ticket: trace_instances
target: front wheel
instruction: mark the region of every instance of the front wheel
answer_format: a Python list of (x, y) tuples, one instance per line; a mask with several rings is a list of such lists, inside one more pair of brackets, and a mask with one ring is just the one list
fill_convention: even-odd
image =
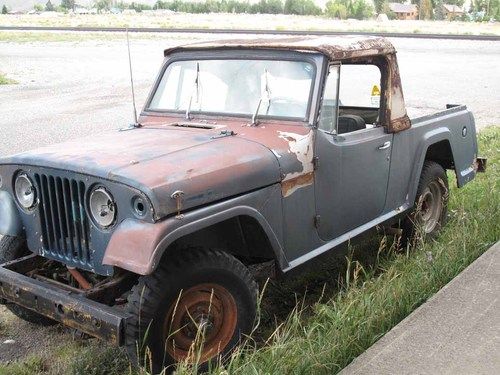
[(449, 193), (447, 176), (445, 171), (442, 166), (435, 162), (431, 161), (425, 161), (419, 182), (415, 204), (413, 211), (406, 217), (403, 223), (403, 232), (407, 240), (414, 240), (419, 238), (424, 239), (434, 238), (445, 224), (447, 216), (447, 208)]
[(127, 309), (132, 317), (127, 328), (126, 346), (130, 359), (140, 365), (152, 363), (154, 374), (178, 362), (197, 363), (202, 368), (206, 368), (209, 362), (226, 357), (239, 342), (243, 335), (250, 332), (255, 319), (257, 292), (257, 286), (249, 271), (242, 263), (232, 256), (220, 251), (191, 248), (176, 254), (168, 262), (162, 263), (152, 275), (142, 277), (132, 291), (128, 299)]

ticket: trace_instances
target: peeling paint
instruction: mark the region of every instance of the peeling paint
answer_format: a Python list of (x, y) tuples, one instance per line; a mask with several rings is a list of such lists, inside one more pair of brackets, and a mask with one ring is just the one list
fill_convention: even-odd
[(313, 131), (309, 131), (306, 135), (280, 131), (277, 131), (279, 135), (279, 138), (286, 140), (289, 145), (289, 152), (295, 154), (302, 167), (302, 171), (298, 172), (289, 173), (285, 176), (284, 181), (292, 179), (305, 174), (313, 172), (314, 168), (313, 163), (314, 150), (313, 143)]
[(289, 173), (285, 175), (281, 184), (282, 188), (282, 196), (287, 197), (303, 187), (312, 185), (314, 180), (314, 167), (313, 163), (314, 149), (313, 143), (314, 135), (313, 130), (304, 135), (288, 132), (278, 131), (279, 138), (286, 140), (288, 142), (289, 148), (288, 152), (294, 154), (302, 167), (301, 171)]
[(312, 185), (314, 181), (314, 172), (309, 172), (311, 173), (304, 174), (294, 178), (283, 181), (281, 185), (282, 187), (282, 196), (287, 197), (291, 195), (296, 191), (304, 187)]

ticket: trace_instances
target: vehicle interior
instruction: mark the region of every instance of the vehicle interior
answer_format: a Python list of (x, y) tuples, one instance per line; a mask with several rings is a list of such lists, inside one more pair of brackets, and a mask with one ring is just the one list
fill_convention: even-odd
[[(343, 134), (378, 126), (380, 117), (381, 79), (381, 73), (378, 66), (370, 64), (342, 64), (344, 65), (331, 67), (329, 75), (325, 84), (325, 89), (321, 111), (319, 124), (319, 128), (325, 131), (339, 134)], [(338, 99), (338, 118), (336, 124), (337, 112), (337, 97)]]

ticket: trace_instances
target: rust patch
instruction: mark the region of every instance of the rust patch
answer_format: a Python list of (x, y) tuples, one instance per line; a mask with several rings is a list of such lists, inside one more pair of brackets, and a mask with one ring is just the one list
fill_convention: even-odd
[(190, 50), (225, 49), (237, 49), (241, 48), (256, 49), (269, 49), (318, 52), (328, 56), (331, 60), (353, 58), (367, 56), (385, 55), (396, 52), (393, 46), (387, 39), (379, 37), (363, 37), (350, 35), (337, 37), (327, 36), (292, 36), (285, 37), (281, 36), (255, 39), (238, 39), (196, 43), (170, 48), (164, 51), (165, 56), (177, 51)]
[(314, 172), (310, 172), (288, 180), (286, 180), (281, 183), (282, 193), (283, 198), (289, 196), (299, 189), (306, 186), (312, 185), (314, 181)]
[(406, 114), (404, 117), (396, 119), (391, 120), (389, 124), (388, 131), (392, 133), (393, 132), (397, 132), (408, 129), (411, 127), (411, 122), (408, 116)]

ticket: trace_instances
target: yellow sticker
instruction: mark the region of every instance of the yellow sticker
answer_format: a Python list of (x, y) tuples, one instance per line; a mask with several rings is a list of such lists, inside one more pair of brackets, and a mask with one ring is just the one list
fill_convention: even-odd
[(379, 96), (381, 95), (380, 90), (378, 86), (379, 85), (374, 85), (372, 89), (371, 96)]

